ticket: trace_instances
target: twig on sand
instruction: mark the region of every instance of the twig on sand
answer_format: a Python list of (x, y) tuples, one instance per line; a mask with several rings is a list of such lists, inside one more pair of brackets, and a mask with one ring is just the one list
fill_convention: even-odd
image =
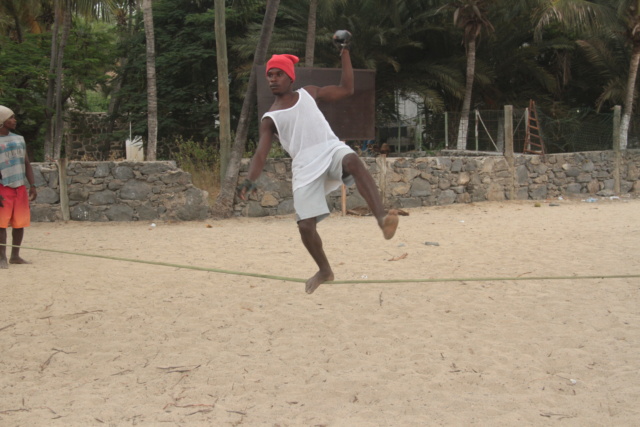
[(394, 257), (388, 260), (389, 261), (395, 261), (399, 260), (404, 259), (408, 256), (408, 253), (405, 253), (399, 256)]
[(45, 362), (41, 365), (40, 370), (41, 372), (48, 367), (52, 359), (56, 354), (60, 353), (71, 354), (76, 352), (67, 352), (63, 350), (52, 348), (53, 352), (54, 351)]
[(189, 372), (196, 369), (200, 367), (202, 365), (196, 365), (191, 367), (181, 366), (161, 367), (157, 367), (157, 369), (163, 370), (167, 372), (168, 373), (180, 373)]
[(17, 324), (14, 323), (7, 325), (1, 328), (0, 329), (1, 332), (3, 330), (9, 328), (16, 325)]
[(210, 408), (214, 408), (216, 403), (212, 404), (192, 404), (180, 405), (173, 403), (169, 403), (162, 409), (164, 410), (168, 408), (169, 407), (184, 408), (203, 407)]
[[(31, 408), (22, 407), (24, 408), (14, 409), (4, 410), (0, 410), (0, 414), (9, 415), (10, 413), (19, 412), (31, 412)], [(45, 406), (39, 406), (32, 409), (45, 409), (49, 411), (54, 415), (58, 415), (54, 410), (49, 407)], [(60, 416), (52, 418), (55, 419), (60, 418)], [(24, 398), (23, 400), (23, 406), (24, 404)]]
[(567, 418), (573, 418), (577, 417), (575, 415), (571, 415), (554, 413), (542, 413), (539, 415), (545, 417), (549, 418), (554, 417), (558, 417), (559, 420)]
[(0, 414), (9, 415), (10, 413), (17, 412), (30, 412), (30, 409), (26, 408), (20, 408), (18, 409), (12, 409), (4, 410), (0, 410)]
[(66, 315), (62, 316), (62, 318), (70, 320), (85, 315), (93, 313), (96, 313), (103, 312), (103, 310), (94, 310), (90, 311), (84, 310), (83, 311)]
[(203, 409), (190, 413), (186, 414), (186, 416), (189, 416), (194, 415), (200, 413), (208, 413), (212, 411), (212, 409)]

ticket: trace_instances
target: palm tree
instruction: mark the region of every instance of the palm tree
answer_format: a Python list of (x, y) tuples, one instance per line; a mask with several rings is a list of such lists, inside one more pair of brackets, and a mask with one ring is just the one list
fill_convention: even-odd
[(558, 79), (557, 92), (561, 91), (570, 84), (572, 78), (571, 74), (572, 70), (573, 51), (575, 51), (575, 36), (582, 37), (587, 35), (600, 34), (608, 29), (614, 18), (611, 7), (607, 4), (608, 0), (567, 0), (563, 1), (543, 0), (538, 0), (532, 13), (534, 25), (534, 41), (539, 44), (551, 34), (556, 38), (547, 41), (555, 55), (555, 71)]
[(627, 0), (620, 2), (618, 10), (619, 14), (626, 23), (626, 34), (627, 40), (631, 45), (631, 53), (624, 105), (620, 127), (620, 149), (625, 150), (628, 144), (628, 136), (629, 128), (636, 90), (635, 86), (640, 60), (640, 0)]
[(219, 115), (220, 129), (219, 133), (220, 147), (220, 177), (221, 181), (224, 179), (230, 156), (231, 145), (230, 114), (230, 102), (228, 76), (228, 64), (227, 45), (225, 15), (225, 4), (224, 0), (215, 0), (215, 22), (216, 54), (218, 77), (218, 89)]
[[(250, 120), (257, 97), (256, 89), (257, 85), (257, 77), (255, 73), (255, 67), (252, 67), (246, 95), (244, 99), (241, 113), (237, 127), (235, 139), (227, 171), (218, 196), (213, 209), (213, 215), (220, 217), (228, 217), (232, 215), (237, 179), (240, 167), (240, 162), (244, 153)], [(267, 0), (266, 8), (261, 31), (259, 42), (256, 46), (253, 63), (254, 65), (260, 65), (265, 63), (267, 52), (274, 26), (275, 20), (280, 2), (280, 0)]]
[(40, 33), (44, 30), (37, 19), (43, 4), (38, 0), (3, 0), (0, 4), (0, 32), (7, 35), (19, 43), (22, 43), (25, 27), (27, 28), (28, 32), (35, 33)]
[(314, 61), (314, 56), (316, 36), (316, 26), (317, 16), (318, 0), (309, 0), (309, 11), (307, 27), (307, 33), (305, 53), (305, 67), (313, 67)]
[[(307, 22), (304, 64), (307, 67), (313, 67), (315, 59), (315, 50), (317, 27), (318, 13), (326, 13), (339, 2), (344, 3), (344, 0), (325, 0), (320, 5), (319, 0), (309, 0), (309, 4)], [(321, 8), (319, 11), (319, 5)]]
[(158, 114), (157, 99), (156, 74), (155, 57), (155, 42), (152, 7), (152, 0), (142, 0), (143, 21), (145, 30), (146, 48), (147, 89), (147, 114), (148, 130), (147, 153), (147, 161), (156, 161), (158, 125), (157, 112)]
[(620, 32), (610, 31), (606, 34), (585, 38), (576, 41), (584, 57), (584, 67), (588, 73), (587, 77), (591, 86), (601, 88), (596, 100), (595, 105), (598, 112), (616, 105), (624, 105), (628, 80), (627, 75), (631, 56), (627, 48), (624, 38)]
[(108, 19), (107, 15), (98, 16), (98, 12), (102, 10), (99, 5), (110, 5), (116, 0), (53, 0), (54, 20), (52, 31), (52, 38), (48, 86), (45, 109), (45, 134), (44, 153), (45, 159), (56, 159), (60, 158), (64, 126), (63, 113), (64, 96), (63, 91), (63, 75), (64, 53), (72, 24), (73, 14), (84, 17), (93, 18)]
[(50, 160), (60, 158), (64, 123), (62, 107), (63, 102), (62, 97), (62, 86), (64, 53), (72, 23), (71, 8), (71, 4), (70, 0), (54, 0), (54, 24), (52, 28), (52, 37), (48, 88), (45, 109), (45, 116), (47, 120), (45, 127), (45, 137), (44, 152), (45, 158)]
[(482, 32), (493, 32), (494, 28), (487, 18), (487, 10), (490, 0), (455, 0), (440, 9), (453, 9), (453, 21), (455, 26), (463, 30), (463, 43), (465, 47), (467, 60), (466, 71), (466, 84), (459, 125), (457, 141), (457, 149), (462, 150), (466, 149), (470, 110), (475, 73), (476, 61), (476, 51), (478, 42)]
[(510, 8), (495, 8), (491, 18), (495, 28), (495, 33), (491, 43), (484, 44), (479, 54), (485, 64), (491, 64), (492, 82), (485, 87), (476, 87), (475, 91), (487, 108), (498, 110), (504, 105), (513, 105), (517, 108), (527, 106), (530, 99), (535, 99), (539, 105), (550, 105), (559, 94), (557, 77), (552, 71), (548, 63), (553, 61), (549, 57), (548, 51), (552, 51), (562, 43), (552, 41), (546, 44), (533, 42), (533, 28), (531, 22), (532, 10), (528, 0), (510, 3)]
[[(624, 92), (623, 100), (624, 106), (620, 128), (620, 149), (627, 149), (629, 127), (634, 104), (636, 89), (635, 85), (640, 61), (640, 0), (604, 0), (596, 1), (576, 0), (565, 2), (556, 2), (545, 0), (536, 28), (537, 39), (541, 38), (542, 30), (552, 23), (557, 23), (566, 28), (570, 28), (586, 35), (592, 35), (590, 39), (578, 40), (578, 44), (585, 52), (591, 64), (596, 66), (609, 77), (596, 103), (597, 107), (601, 108), (604, 102), (616, 100), (620, 100), (620, 94)], [(611, 70), (611, 63), (616, 60), (612, 55), (619, 51), (612, 51), (608, 46), (617, 47), (616, 34), (624, 34), (626, 41), (631, 47), (629, 58), (626, 84), (621, 83), (619, 69)], [(623, 85), (627, 88), (621, 89)]]
[[(108, 15), (113, 17), (116, 22), (116, 30), (121, 43), (127, 36), (131, 36), (134, 30), (133, 21), (134, 12), (138, 10), (138, 4), (137, 0), (109, 0), (108, 9)], [(108, 114), (109, 120), (108, 127), (108, 131), (112, 132), (115, 126), (115, 117), (117, 116), (120, 106), (121, 97), (118, 95), (126, 78), (127, 63), (129, 59), (124, 55), (117, 59), (116, 63), (119, 64), (120, 71), (111, 82), (109, 90), (110, 96), (110, 100), (108, 108)]]

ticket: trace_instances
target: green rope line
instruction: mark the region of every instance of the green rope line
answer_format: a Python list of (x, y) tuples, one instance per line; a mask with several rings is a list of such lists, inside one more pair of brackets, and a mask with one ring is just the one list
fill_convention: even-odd
[(373, 284), (376, 283), (380, 284), (393, 283), (429, 283), (452, 282), (480, 282), (503, 281), (520, 281), (545, 280), (598, 279), (633, 278), (640, 278), (640, 274), (632, 275), (605, 275), (583, 276), (554, 276), (522, 277), (492, 277), (458, 278), (443, 278), (421, 279), (417, 279), (363, 280), (332, 281), (326, 283), (339, 284), (353, 284), (360, 283), (365, 284), (369, 283)]
[[(103, 255), (90, 254), (52, 249), (34, 248), (35, 247), (19, 246), (23, 249), (26, 249), (64, 254), (113, 260), (145, 264), (155, 265), (178, 268), (212, 272), (225, 274), (245, 276), (255, 277), (295, 282), (305, 283), (306, 281), (302, 279), (254, 273), (242, 272), (221, 269), (169, 263), (165, 262), (131, 259), (127, 258)], [(16, 247), (13, 245), (5, 245), (9, 247)]]
[[(451, 278), (409, 279), (352, 280), (335, 281), (327, 282), (333, 284), (381, 284), (404, 283), (430, 283), (453, 282), (476, 282), (499, 281), (520, 281), (543, 280), (573, 280), (631, 278), (640, 278), (640, 274), (624, 274), (622, 275), (558, 276), (518, 277)], [(300, 283), (306, 283), (305, 279), (229, 270), (215, 268), (176, 264), (164, 262), (133, 259), (103, 255), (90, 254), (52, 249), (48, 249), (20, 246), (23, 249), (33, 250), (88, 257), (128, 262), (162, 266), (210, 272), (233, 275), (245, 276)], [(18, 246), (6, 244), (5, 247), (16, 247)]]

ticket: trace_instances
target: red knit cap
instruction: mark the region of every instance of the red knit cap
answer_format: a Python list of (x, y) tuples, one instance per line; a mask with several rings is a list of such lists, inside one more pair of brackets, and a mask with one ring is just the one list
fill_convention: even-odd
[(275, 68), (281, 69), (286, 74), (295, 82), (295, 73), (294, 64), (299, 63), (299, 58), (296, 56), (288, 54), (283, 54), (281, 55), (273, 55), (271, 59), (267, 63), (266, 70), (267, 74), (270, 69)]

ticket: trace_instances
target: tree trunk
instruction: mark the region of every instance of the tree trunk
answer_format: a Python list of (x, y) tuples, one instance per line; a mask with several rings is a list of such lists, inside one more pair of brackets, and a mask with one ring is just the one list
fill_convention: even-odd
[[(108, 122), (107, 133), (112, 133), (115, 127), (115, 122), (119, 111), (121, 100), (119, 94), (123, 84), (126, 80), (127, 76), (127, 71), (128, 57), (123, 55), (117, 62), (121, 71), (113, 81), (111, 87), (110, 96), (110, 100), (107, 113), (108, 117)], [(130, 1), (128, 5), (123, 6), (122, 10), (126, 10), (126, 18), (117, 21), (118, 40), (121, 42), (127, 38), (132, 36), (132, 31), (133, 27), (131, 22), (133, 14), (133, 5)]]
[(107, 112), (108, 121), (107, 132), (112, 133), (115, 127), (116, 116), (119, 112), (120, 104), (121, 100), (119, 94), (126, 76), (126, 70), (127, 58), (125, 57), (121, 57), (118, 62), (122, 71), (113, 81), (110, 93), (110, 99)]
[(224, 180), (230, 157), (231, 151), (230, 110), (230, 105), (228, 75), (228, 62), (227, 47), (225, 13), (225, 0), (215, 0), (215, 23), (216, 51), (218, 82), (218, 98), (219, 120), (220, 125), (219, 130), (220, 154), (220, 182)]
[(13, 13), (14, 24), (16, 29), (16, 36), (18, 44), (23, 42), (23, 35), (22, 26), (20, 22), (20, 20), (15, 9), (15, 7), (11, 7), (11, 9)]
[(146, 44), (146, 59), (147, 81), (147, 115), (148, 127), (147, 156), (147, 161), (155, 161), (157, 153), (157, 137), (158, 131), (157, 108), (157, 95), (156, 78), (155, 55), (155, 44), (152, 5), (152, 0), (143, 0), (142, 5)]
[(255, 66), (260, 65), (265, 63), (267, 53), (267, 49), (269, 45), (280, 1), (281, 0), (268, 0), (264, 18), (259, 42), (254, 53), (254, 59), (247, 90), (237, 128), (235, 138), (227, 171), (215, 204), (212, 211), (213, 215), (217, 217), (230, 217), (233, 212), (233, 205), (238, 174), (239, 174), (240, 162), (243, 156), (245, 147), (250, 119), (257, 100), (256, 87), (257, 78), (255, 74)]
[(620, 150), (627, 150), (628, 140), (628, 134), (630, 125), (630, 121), (633, 110), (633, 106), (635, 89), (635, 83), (637, 76), (638, 68), (640, 60), (640, 45), (636, 45), (633, 49), (630, 65), (625, 100), (624, 110), (622, 116), (620, 128)]
[(64, 72), (63, 63), (65, 50), (71, 28), (72, 18), (70, 5), (66, 3), (64, 13), (62, 35), (58, 49), (58, 53), (56, 66), (55, 113), (55, 123), (53, 131), (53, 159), (59, 159), (61, 155), (61, 151), (64, 127), (63, 96), (62, 90), (63, 86)]
[(305, 53), (305, 67), (313, 67), (314, 63), (314, 55), (316, 35), (317, 10), (318, 4), (318, 0), (310, 0), (306, 42)]
[(60, 3), (65, 0), (54, 0), (54, 23), (52, 29), (52, 36), (50, 62), (48, 84), (45, 108), (44, 112), (46, 121), (45, 125), (44, 146), (44, 160), (49, 161), (53, 160), (53, 119), (55, 107), (54, 105), (55, 83), (55, 74), (58, 52), (58, 35), (60, 31), (62, 18), (62, 7)]
[(466, 80), (466, 85), (458, 131), (457, 144), (457, 150), (466, 150), (470, 108), (474, 78), (475, 68), (476, 42), (475, 38), (472, 38), (467, 45), (467, 57)]

